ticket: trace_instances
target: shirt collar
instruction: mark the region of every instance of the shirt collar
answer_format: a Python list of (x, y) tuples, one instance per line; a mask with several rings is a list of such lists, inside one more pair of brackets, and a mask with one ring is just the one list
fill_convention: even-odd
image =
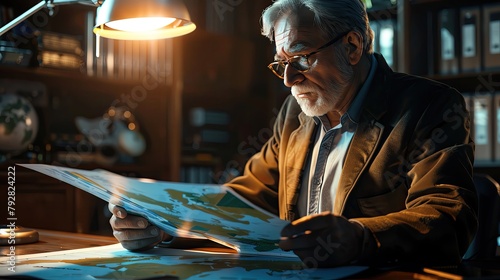
[[(351, 123), (356, 124), (358, 123), (363, 103), (367, 94), (373, 79), (377, 66), (377, 62), (373, 54), (370, 56), (371, 62), (370, 69), (367, 77), (363, 85), (355, 97), (350, 106), (347, 112), (341, 116), (341, 120), (340, 124), (343, 125), (348, 121)], [(322, 123), (324, 127), (328, 130), (330, 129), (329, 121), (325, 114), (324, 116), (314, 117), (316, 124)]]
[(358, 124), (363, 103), (371, 85), (373, 78), (375, 74), (375, 70), (377, 67), (377, 62), (373, 54), (370, 56), (371, 62), (371, 66), (367, 77), (363, 85), (354, 99), (350, 106), (348, 110), (341, 118), (341, 123), (344, 121), (343, 118), (348, 117), (352, 123)]

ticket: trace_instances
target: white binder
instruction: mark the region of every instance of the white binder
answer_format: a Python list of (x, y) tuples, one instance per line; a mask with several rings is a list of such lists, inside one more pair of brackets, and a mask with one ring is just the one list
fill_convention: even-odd
[(476, 145), (475, 152), (475, 163), (487, 162), (491, 162), (493, 159), (493, 127), (492, 123), (493, 105), (493, 95), (490, 93), (476, 93), (473, 98), (474, 102), (473, 112), (474, 128), (473, 139)]

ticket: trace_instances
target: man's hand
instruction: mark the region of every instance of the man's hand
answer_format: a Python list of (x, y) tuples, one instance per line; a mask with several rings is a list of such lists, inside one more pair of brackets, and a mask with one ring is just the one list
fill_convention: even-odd
[(294, 221), (283, 228), (279, 245), (283, 250), (288, 251), (292, 250), (303, 262), (307, 266), (313, 268), (346, 265), (357, 259), (362, 252), (364, 228), (356, 222), (350, 222), (346, 218), (334, 215), (329, 212), (327, 212), (316, 215), (307, 216)]
[(136, 251), (151, 249), (160, 242), (171, 238), (170, 236), (156, 226), (152, 225), (144, 218), (134, 215), (130, 215), (122, 208), (111, 203), (108, 204), (108, 208), (113, 215), (110, 219), (110, 224), (113, 230), (113, 234), (117, 240), (121, 243), (123, 247), (129, 250)]

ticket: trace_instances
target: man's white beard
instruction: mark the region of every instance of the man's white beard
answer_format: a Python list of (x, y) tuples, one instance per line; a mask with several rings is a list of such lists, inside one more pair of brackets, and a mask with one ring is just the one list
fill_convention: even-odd
[[(330, 84), (327, 89), (323, 90), (314, 85), (296, 85), (292, 86), (291, 90), (292, 94), (296, 99), (302, 110), (307, 116), (321, 116), (325, 114), (330, 111), (334, 110), (335, 104), (339, 102), (336, 98), (338, 95), (335, 93), (340, 92), (346, 87), (339, 84)], [(306, 92), (312, 94), (312, 100), (308, 98), (297, 98), (297, 94)]]
[[(329, 81), (324, 89), (319, 88), (316, 84), (297, 84), (292, 86), (291, 91), (293, 95), (296, 99), (302, 110), (307, 116), (321, 116), (331, 111), (335, 110), (338, 105), (343, 101), (338, 99), (344, 95), (347, 88), (352, 81), (354, 77), (352, 68), (345, 60), (341, 59), (341, 56), (337, 56), (339, 63), (339, 77), (334, 80)], [(316, 99), (311, 101), (310, 99), (297, 98), (297, 94), (307, 92), (312, 93)]]
[(331, 106), (323, 97), (317, 95), (317, 92), (315, 92), (316, 98), (317, 99), (313, 100), (305, 98), (296, 98), (297, 101), (300, 106), (302, 111), (308, 116), (320, 116), (325, 114), (329, 111), (330, 111), (332, 107)]

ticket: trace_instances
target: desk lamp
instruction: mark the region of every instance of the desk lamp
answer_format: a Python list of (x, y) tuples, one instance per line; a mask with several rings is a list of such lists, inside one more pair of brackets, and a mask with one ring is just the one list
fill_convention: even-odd
[[(0, 37), (4, 34), (17, 25), (45, 7), (49, 10), (49, 15), (53, 15), (55, 6), (67, 4), (78, 4), (91, 5), (97, 7), (96, 20), (93, 31), (98, 36), (111, 39), (128, 40), (150, 40), (171, 38), (187, 34), (195, 30), (196, 26), (191, 20), (187, 8), (181, 0), (43, 0), (5, 25), (0, 28)], [(7, 245), (9, 238), (14, 234), (17, 244), (38, 242), (38, 234), (35, 230), (27, 229), (13, 225), (0, 225), (0, 245)]]
[(149, 40), (170, 38), (185, 35), (195, 30), (196, 26), (191, 20), (187, 8), (181, 0), (43, 0), (30, 9), (2, 27), (0, 29), (0, 36), (45, 7), (49, 9), (49, 15), (53, 15), (53, 10), (56, 5), (71, 4), (75, 3), (94, 6), (98, 7), (96, 14), (96, 22), (93, 30), (96, 35), (106, 38), (125, 40)]

